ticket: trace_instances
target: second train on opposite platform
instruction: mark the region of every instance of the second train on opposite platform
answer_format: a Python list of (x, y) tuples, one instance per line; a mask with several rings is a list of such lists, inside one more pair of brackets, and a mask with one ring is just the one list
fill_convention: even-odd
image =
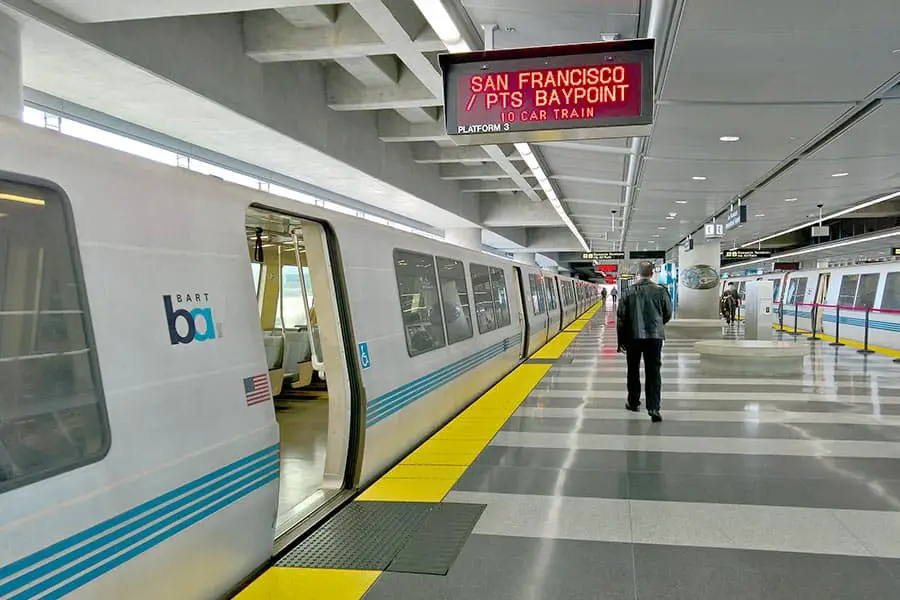
[(864, 343), (868, 316), (868, 341), (870, 346), (900, 350), (900, 262), (880, 262), (854, 266), (827, 268), (727, 278), (723, 282), (723, 287), (733, 282), (742, 295), (747, 281), (764, 280), (773, 282), (775, 307), (784, 326), (790, 330), (794, 328), (802, 332), (817, 332), (833, 337), (837, 334), (845, 341)]

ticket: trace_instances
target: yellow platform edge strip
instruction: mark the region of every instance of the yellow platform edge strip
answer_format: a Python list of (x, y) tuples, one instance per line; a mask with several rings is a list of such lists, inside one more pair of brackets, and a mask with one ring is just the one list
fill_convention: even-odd
[(287, 600), (291, 599), (318, 600), (359, 600), (368, 590), (382, 573), (378, 571), (360, 571), (327, 569), (272, 567), (252, 583), (235, 598), (239, 600)]
[[(550, 369), (552, 364), (526, 364), (520, 365), (363, 492), (356, 501), (398, 501), (439, 502), (445, 497), (465, 471)], [(297, 598), (316, 600), (360, 600), (382, 573), (377, 571), (272, 567), (236, 596), (236, 600), (283, 600)], [(578, 333), (563, 331), (535, 354), (532, 358), (559, 358)], [(597, 310), (596, 305), (589, 313), (592, 317)]]
[[(868, 349), (876, 353), (885, 355), (894, 358), (900, 358), (900, 351), (888, 348), (877, 346), (869, 344)], [(865, 348), (863, 343), (851, 340), (841, 339), (841, 343), (849, 347), (860, 349)], [(816, 336), (826, 342), (834, 342), (836, 338), (823, 333), (818, 333)], [(779, 329), (778, 325), (773, 325), (773, 328), (788, 333), (794, 333), (794, 329), (786, 326)], [(797, 330), (800, 334), (810, 339), (813, 333), (803, 330)]]

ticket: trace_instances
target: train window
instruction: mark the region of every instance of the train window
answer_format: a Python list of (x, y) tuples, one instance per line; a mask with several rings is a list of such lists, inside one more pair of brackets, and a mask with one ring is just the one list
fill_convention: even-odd
[(445, 336), (437, 278), (433, 256), (402, 250), (394, 250), (395, 270), (398, 286), (408, 352), (410, 356), (416, 356), (445, 346)]
[(537, 315), (545, 313), (543, 294), (541, 292), (541, 285), (538, 276), (529, 273), (529, 286), (531, 298), (532, 300), (533, 314)]
[(555, 287), (553, 278), (544, 278), (547, 286), (547, 294), (548, 306), (550, 311), (557, 311), (557, 303), (555, 295)]
[(900, 272), (893, 272), (887, 274), (884, 292), (880, 308), (890, 310), (900, 310)]
[(0, 285), (0, 454), (0, 492), (15, 488), (100, 460), (109, 449), (110, 435), (82, 275), (68, 202), (62, 192), (43, 185), (0, 179)]
[[(283, 265), (282, 270), (282, 291), (277, 300), (276, 306), (275, 327), (280, 329), (282, 325), (282, 314), (284, 319), (284, 327), (289, 328), (307, 327), (306, 315), (303, 309), (303, 297), (301, 288), (298, 268), (294, 265)], [(304, 266), (303, 271), (307, 293), (309, 309), (313, 309), (314, 303), (312, 292), (312, 283), (309, 268)], [(283, 299), (284, 305), (282, 313), (282, 301)]]
[(447, 258), (437, 257), (437, 263), (448, 343), (451, 344), (473, 337), (469, 299), (465, 274), (464, 264), (460, 261)]
[(785, 304), (792, 305), (803, 302), (805, 295), (808, 278), (807, 277), (791, 279), (789, 282), (785, 299)]
[(855, 302), (853, 306), (857, 308), (873, 308), (879, 281), (880, 275), (876, 273), (869, 273), (861, 276)]
[(496, 328), (502, 328), (510, 325), (511, 321), (505, 275), (503, 270), (492, 266), (490, 270), (491, 287), (493, 295), (493, 301), (496, 318)]
[(251, 274), (252, 280), (254, 284), (254, 290), (256, 291), (257, 297), (259, 296), (262, 270), (262, 265), (259, 263), (251, 262)]
[(859, 275), (845, 275), (842, 277), (837, 304), (843, 306), (854, 306), (855, 299), (859, 280)]
[(781, 279), (772, 280), (773, 284), (773, 303), (778, 301), (781, 283)]
[(476, 320), (478, 324), (479, 333), (483, 334), (494, 330), (498, 327), (493, 296), (490, 270), (488, 267), (472, 263), (470, 269), (473, 291), (475, 302)]

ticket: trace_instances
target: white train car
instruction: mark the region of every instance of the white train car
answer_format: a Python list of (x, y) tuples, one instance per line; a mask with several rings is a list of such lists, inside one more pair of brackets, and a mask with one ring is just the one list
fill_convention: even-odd
[[(841, 267), (795, 271), (784, 274), (774, 273), (753, 276), (729, 278), (722, 283), (734, 282), (742, 292), (748, 280), (772, 279), (781, 322), (787, 328), (809, 333), (813, 331), (834, 337), (838, 334), (842, 341), (865, 343), (866, 313), (869, 319), (869, 345), (894, 350), (900, 350), (900, 267), (897, 262), (882, 262), (849, 267)], [(838, 313), (840, 317), (840, 328), (838, 332)]]
[(224, 595), (271, 558), (275, 537), (279, 547), (374, 479), (584, 311), (597, 299), (595, 286), (131, 156), (4, 119), (0, 125), (0, 447), (0, 597), (113, 599), (214, 598)]

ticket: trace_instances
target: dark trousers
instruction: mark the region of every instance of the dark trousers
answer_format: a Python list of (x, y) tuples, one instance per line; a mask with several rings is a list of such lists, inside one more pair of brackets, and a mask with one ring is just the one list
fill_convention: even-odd
[(639, 339), (630, 341), (626, 346), (628, 403), (632, 406), (637, 406), (640, 402), (641, 391), (640, 370), (641, 357), (643, 357), (646, 377), (646, 403), (648, 411), (659, 411), (661, 398), (661, 378), (660, 371), (663, 340), (659, 339)]

